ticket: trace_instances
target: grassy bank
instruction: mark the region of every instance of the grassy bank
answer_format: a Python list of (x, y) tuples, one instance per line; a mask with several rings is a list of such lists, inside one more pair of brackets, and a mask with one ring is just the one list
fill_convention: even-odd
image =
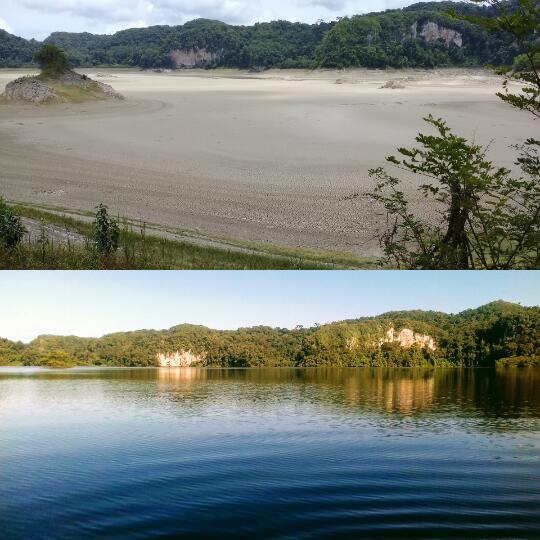
[(540, 356), (530, 355), (532, 356), (518, 356), (506, 358), (497, 361), (496, 366), (502, 368), (524, 368), (533, 367), (540, 368)]
[(225, 242), (219, 247), (197, 244), (196, 239), (184, 241), (165, 237), (172, 232), (164, 228), (159, 231), (155, 225), (136, 224), (122, 219), (119, 248), (115, 254), (104, 257), (97, 252), (92, 243), (93, 225), (90, 220), (92, 213), (83, 212), (79, 215), (67, 215), (58, 210), (39, 208), (31, 205), (17, 204), (14, 208), (19, 215), (84, 236), (84, 242), (55, 242), (44, 236), (37, 242), (26, 242), (11, 250), (0, 249), (0, 269), (222, 269), (279, 270), (363, 268), (376, 265), (375, 261), (355, 259), (351, 256), (327, 254), (276, 247), (260, 247), (253, 243), (240, 243), (228, 246)]
[(45, 79), (44, 81), (59, 95), (68, 102), (73, 103), (83, 103), (88, 101), (103, 100), (107, 99), (107, 97), (95, 82), (88, 87), (85, 88), (74, 85), (67, 85), (61, 84)]

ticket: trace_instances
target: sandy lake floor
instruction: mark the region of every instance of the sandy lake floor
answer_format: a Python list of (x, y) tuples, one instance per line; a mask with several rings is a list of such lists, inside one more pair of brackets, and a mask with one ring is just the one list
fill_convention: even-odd
[[(494, 94), (500, 87), (500, 79), (481, 71), (458, 70), (391, 72), (267, 72), (258, 76), (228, 70), (158, 74), (122, 70), (101, 70), (101, 78), (126, 96), (126, 101), (41, 107), (0, 104), (0, 194), (9, 199), (89, 211), (99, 202), (107, 203), (115, 214), (206, 234), (288, 246), (336, 250), (371, 256), (377, 252), (376, 232), (386, 218), (369, 201), (349, 198), (352, 193), (362, 193), (374, 186), (367, 170), (380, 165), (399, 146), (410, 146), (416, 134), (424, 128), (422, 118), (430, 113), (446, 118), (458, 133), (491, 145), (490, 154), (500, 165), (511, 166), (515, 153), (507, 147), (538, 131), (532, 120), (499, 101)], [(0, 70), (0, 93), (10, 80), (22, 75), (21, 71)], [(379, 89), (382, 84), (391, 79), (402, 79), (406, 89)], [(93, 77), (97, 70), (81, 70)], [(414, 183), (408, 179), (408, 189), (414, 190)]]

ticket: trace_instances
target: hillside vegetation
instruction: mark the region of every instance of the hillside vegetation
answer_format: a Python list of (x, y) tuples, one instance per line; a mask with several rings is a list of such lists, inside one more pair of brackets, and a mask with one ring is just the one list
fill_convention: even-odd
[[(292, 330), (266, 327), (243, 328), (233, 331), (215, 331), (202, 326), (182, 325), (163, 331), (146, 330), (108, 335), (100, 338), (41, 336), (28, 344), (0, 340), (0, 363), (5, 365), (56, 366), (84, 365), (95, 366), (156, 366), (156, 354), (185, 351), (204, 356), (203, 366), (240, 367), (284, 366), (418, 366), (475, 367), (540, 365), (540, 307), (528, 308), (500, 301), (454, 315), (436, 312), (411, 311), (387, 313), (381, 316), (344, 321), (310, 328), (298, 327)], [(397, 342), (384, 342), (390, 328), (398, 331), (407, 329), (433, 340), (435, 348), (423, 347), (419, 344), (404, 346)]]
[[(496, 8), (476, 5), (464, 2), (423, 2), (401, 9), (342, 18), (336, 21), (307, 24), (276, 21), (248, 26), (233, 26), (217, 21), (202, 19), (192, 21), (180, 26), (158, 26), (124, 30), (111, 35), (95, 35), (88, 33), (54, 32), (44, 42), (65, 48), (72, 65), (85, 67), (104, 65), (135, 66), (143, 68), (179, 68), (179, 59), (170, 54), (174, 51), (186, 52), (189, 66), (251, 68), (337, 68), (361, 66), (375, 68), (393, 67), (398, 68), (410, 67), (431, 68), (439, 66), (469, 66), (486, 64), (511, 64), (521, 51), (514, 42), (502, 33), (489, 35), (479, 26), (449, 17), (446, 13), (450, 8), (462, 13), (491, 17), (497, 14)], [(0, 67), (18, 67), (29, 65), (40, 43), (24, 40), (0, 30)], [(510, 7), (516, 0), (509, 0), (501, 3)]]

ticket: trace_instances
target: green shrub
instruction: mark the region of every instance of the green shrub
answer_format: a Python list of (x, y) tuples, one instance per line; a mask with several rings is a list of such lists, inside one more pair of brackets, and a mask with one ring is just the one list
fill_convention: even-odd
[(119, 229), (118, 222), (108, 216), (107, 206), (99, 203), (94, 223), (94, 238), (95, 246), (99, 254), (103, 256), (108, 256), (114, 253), (118, 250), (120, 233)]
[(46, 76), (51, 77), (64, 73), (70, 69), (68, 58), (64, 50), (52, 44), (45, 44), (41, 49), (34, 54), (34, 60), (38, 63), (42, 70), (42, 74)]
[(47, 367), (60, 369), (74, 367), (76, 364), (67, 352), (61, 349), (53, 349), (45, 354), (43, 358), (40, 363), (40, 365)]
[(6, 204), (6, 202), (0, 197), (0, 247), (11, 249), (20, 244), (26, 231), (19, 216), (15, 214), (12, 208)]

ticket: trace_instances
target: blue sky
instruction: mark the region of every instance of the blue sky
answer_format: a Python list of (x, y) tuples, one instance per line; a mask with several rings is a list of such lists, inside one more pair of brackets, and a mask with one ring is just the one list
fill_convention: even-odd
[(428, 309), (456, 312), (499, 299), (530, 305), (540, 305), (540, 272), (388, 272), (384, 271), (322, 272), (0, 272), (0, 337), (28, 341), (41, 334), (97, 336), (112, 332), (148, 328), (162, 329), (186, 322), (205, 325), (214, 328), (233, 328), (256, 325), (291, 327), (301, 323), (305, 326), (402, 309)]
[(377, 11), (409, 5), (415, 2), (408, 0), (0, 0), (0, 27), (11, 33), (28, 38), (43, 39), (54, 31), (110, 33), (126, 28), (165, 24), (171, 25), (178, 24), (200, 17), (220, 20), (233, 24), (250, 24), (255, 22), (281, 19), (306, 22), (314, 22), (320, 19), (329, 21), (341, 16)]

